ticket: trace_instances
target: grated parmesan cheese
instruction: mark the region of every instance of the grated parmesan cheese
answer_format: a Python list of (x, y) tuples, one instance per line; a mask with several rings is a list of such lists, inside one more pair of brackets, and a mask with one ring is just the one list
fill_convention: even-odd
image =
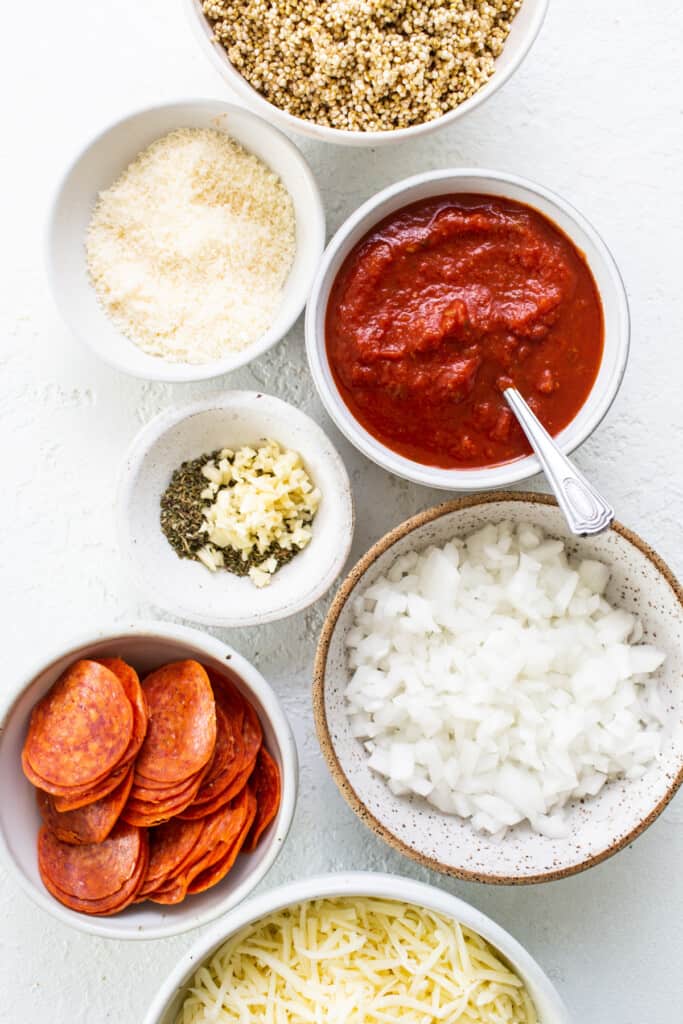
[(444, 916), (410, 904), (374, 898), (318, 899), (289, 907), (242, 929), (222, 946), (211, 960), (197, 970), (175, 1024), (207, 1024), (219, 1021), (258, 1024), (375, 1024), (398, 1021), (407, 1024), (455, 1024), (536, 1024), (538, 1017), (523, 982), (480, 935)]
[(276, 316), (295, 251), (295, 216), (291, 197), (275, 173), (221, 130), (181, 129), (164, 136), (145, 149), (110, 188), (100, 193), (86, 236), (88, 270), (100, 303), (119, 329), (145, 352), (175, 362), (206, 363), (244, 349), (265, 334)]

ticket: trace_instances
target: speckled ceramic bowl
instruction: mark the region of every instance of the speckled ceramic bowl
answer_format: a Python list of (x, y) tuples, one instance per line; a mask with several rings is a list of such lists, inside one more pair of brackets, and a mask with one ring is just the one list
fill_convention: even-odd
[(175, 1024), (188, 988), (198, 967), (209, 960), (218, 949), (241, 928), (288, 906), (313, 899), (345, 897), (371, 897), (408, 903), (437, 912), (472, 929), (498, 950), (524, 982), (537, 1010), (539, 1024), (571, 1024), (569, 1012), (553, 984), (530, 954), (505, 930), (484, 914), (464, 901), (437, 888), (405, 877), (369, 872), (350, 872), (333, 874), (293, 881), (256, 897), (201, 935), (161, 985), (142, 1024)]
[[(554, 500), (546, 495), (498, 492), (483, 496), (467, 497), (420, 513), (383, 537), (355, 566), (336, 595), (322, 632), (315, 663), (314, 710), (320, 744), (334, 778), (349, 804), (369, 827), (393, 846), (424, 865), (466, 879), (490, 883), (517, 884), (552, 880), (571, 875), (601, 862), (635, 839), (656, 819), (683, 781), (683, 591), (664, 562), (636, 535), (618, 523), (596, 538), (568, 538), (565, 522)], [(573, 804), (569, 810), (570, 833), (563, 839), (549, 839), (522, 825), (511, 830), (502, 841), (494, 841), (474, 831), (467, 821), (442, 813), (418, 798), (394, 797), (382, 779), (368, 768), (367, 756), (360, 742), (352, 736), (344, 710), (344, 691), (349, 678), (344, 642), (351, 623), (353, 598), (385, 572), (399, 555), (468, 534), (488, 523), (505, 519), (530, 522), (565, 540), (580, 557), (602, 559), (613, 571), (606, 595), (611, 602), (640, 615), (646, 639), (665, 649), (668, 659), (655, 677), (669, 714), (662, 754), (639, 781), (612, 781), (594, 798)]]
[[(17, 686), (14, 699), (0, 724), (0, 852), (22, 889), (38, 906), (68, 926), (102, 937), (123, 940), (164, 938), (204, 925), (236, 906), (262, 880), (280, 852), (289, 831), (295, 807), (298, 782), (298, 765), (295, 741), (276, 694), (254, 666), (227, 644), (200, 631), (175, 624), (153, 622), (132, 624), (71, 638), (60, 650), (41, 654)], [(99, 658), (116, 656), (129, 661), (143, 675), (168, 662), (192, 658), (219, 671), (227, 665), (234, 671), (238, 687), (255, 707), (264, 730), (265, 743), (279, 766), (282, 779), (282, 797), (279, 811), (253, 853), (240, 855), (228, 875), (217, 885), (174, 906), (163, 906), (146, 900), (110, 917), (95, 917), (69, 909), (53, 898), (42, 885), (38, 869), (36, 847), (40, 819), (34, 789), (21, 770), (21, 753), (32, 708), (68, 666), (80, 658)]]
[[(139, 432), (126, 456), (118, 491), (117, 514), (120, 545), (133, 579), (155, 604), (177, 616), (208, 625), (231, 627), (261, 624), (286, 617), (308, 607), (332, 586), (344, 566), (351, 544), (354, 522), (352, 491), (344, 463), (321, 428), (306, 414), (278, 398), (257, 392), (231, 391), (219, 397), (161, 413)], [(178, 557), (160, 528), (160, 501), (175, 469), (183, 463), (220, 448), (250, 445), (269, 437), (300, 454), (311, 478), (321, 491), (321, 503), (312, 525), (312, 537), (307, 547), (274, 574), (269, 585), (258, 589), (249, 578), (222, 571), (212, 573), (199, 562)]]

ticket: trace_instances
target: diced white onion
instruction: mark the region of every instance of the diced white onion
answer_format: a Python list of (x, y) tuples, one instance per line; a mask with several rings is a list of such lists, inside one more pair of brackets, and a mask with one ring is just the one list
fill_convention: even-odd
[(564, 808), (571, 799), (595, 796), (611, 778), (639, 779), (661, 751), (664, 705), (651, 675), (661, 667), (665, 653), (642, 640), (643, 628), (636, 616), (606, 602), (609, 568), (596, 560), (570, 560), (561, 541), (545, 536), (536, 525), (490, 524), (465, 539), (403, 555), (353, 603), (354, 621), (347, 638), (352, 676), (345, 693), (353, 734), (366, 744), (370, 768), (383, 776), (394, 794), (415, 793), (446, 813), (472, 819), (474, 827), (496, 836), (524, 820), (541, 833), (555, 839), (566, 832)]

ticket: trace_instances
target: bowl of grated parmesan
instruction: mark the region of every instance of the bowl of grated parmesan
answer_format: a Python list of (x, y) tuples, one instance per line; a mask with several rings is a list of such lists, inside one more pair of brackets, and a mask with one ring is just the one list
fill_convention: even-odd
[(320, 427), (304, 413), (277, 398), (256, 392), (229, 391), (219, 397), (161, 413), (139, 432), (126, 456), (119, 485), (117, 514), (120, 545), (134, 580), (155, 604), (171, 613), (206, 625), (233, 627), (261, 624), (287, 617), (309, 606), (332, 586), (344, 567), (350, 548), (354, 523), (352, 491), (344, 463)]
[(75, 335), (111, 366), (138, 377), (174, 382), (212, 378), (234, 370), (267, 351), (285, 335), (303, 310), (323, 249), (325, 233), (324, 212), (317, 186), (305, 158), (286, 137), (258, 116), (242, 108), (214, 100), (190, 100), (143, 109), (111, 125), (86, 146), (67, 171), (56, 193), (48, 226), (48, 270), (58, 310)]

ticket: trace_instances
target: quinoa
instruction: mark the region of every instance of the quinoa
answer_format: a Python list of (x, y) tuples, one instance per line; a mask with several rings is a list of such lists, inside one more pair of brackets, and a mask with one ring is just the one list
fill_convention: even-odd
[(522, 0), (203, 0), (203, 9), (218, 43), (223, 46), (232, 64), (263, 97), (289, 114), (326, 126), (352, 131), (391, 130), (426, 122), (448, 112), (473, 95), (490, 78)]

